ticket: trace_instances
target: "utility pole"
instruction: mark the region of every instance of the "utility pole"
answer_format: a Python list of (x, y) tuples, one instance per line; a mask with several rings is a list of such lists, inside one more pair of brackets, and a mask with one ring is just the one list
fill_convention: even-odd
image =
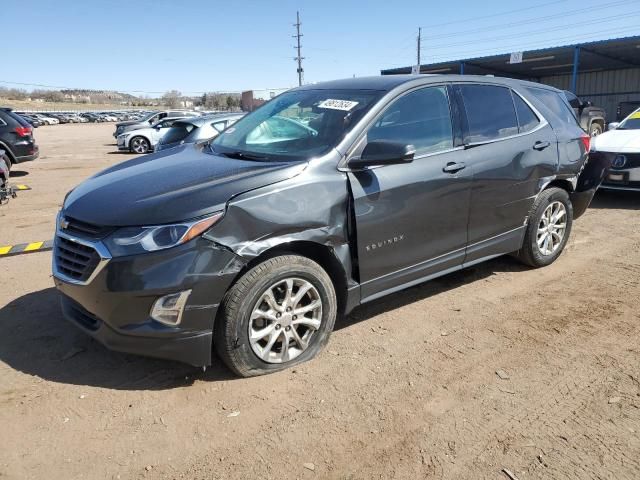
[(296, 27), (296, 35), (291, 36), (297, 39), (297, 46), (293, 47), (297, 49), (297, 56), (293, 59), (297, 61), (298, 67), (297, 69), (299, 85), (300, 87), (303, 83), (303, 73), (304, 71), (302, 67), (302, 61), (305, 57), (301, 57), (301, 45), (300, 41), (303, 34), (300, 33), (300, 28), (301, 24), (300, 22), (299, 11), (297, 11), (297, 22), (292, 26)]
[(420, 74), (421, 58), (421, 28), (420, 26), (418, 30), (417, 43), (417, 63), (416, 74)]

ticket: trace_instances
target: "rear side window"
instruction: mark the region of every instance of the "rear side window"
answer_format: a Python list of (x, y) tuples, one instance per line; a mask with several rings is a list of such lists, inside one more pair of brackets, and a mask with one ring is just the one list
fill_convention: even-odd
[(169, 130), (162, 139), (162, 143), (167, 144), (183, 141), (196, 127), (190, 123), (175, 122)]
[(573, 111), (568, 102), (562, 93), (557, 93), (553, 91), (540, 88), (528, 88), (527, 90), (557, 116), (559, 119), (568, 124), (579, 126), (578, 122)]
[(522, 133), (530, 131), (534, 129), (539, 123), (539, 119), (533, 111), (519, 95), (514, 92), (513, 95), (514, 102), (518, 119), (519, 128), (519, 132)]
[(27, 120), (22, 117), (11, 111), (7, 111), (6, 113), (23, 127), (28, 127), (32, 126), (27, 122)]
[(211, 127), (212, 127), (219, 133), (221, 133), (226, 127), (226, 121), (219, 121), (221, 122), (217, 122), (211, 123)]
[(446, 87), (428, 87), (410, 93), (393, 102), (370, 129), (367, 135), (367, 141), (380, 140), (387, 140), (412, 145), (416, 148), (416, 155), (431, 153), (453, 148), (452, 124)]
[(515, 108), (510, 89), (505, 87), (486, 85), (459, 85), (463, 99), (468, 121), (469, 134), (468, 141), (474, 143), (498, 139), (514, 135), (519, 131)]

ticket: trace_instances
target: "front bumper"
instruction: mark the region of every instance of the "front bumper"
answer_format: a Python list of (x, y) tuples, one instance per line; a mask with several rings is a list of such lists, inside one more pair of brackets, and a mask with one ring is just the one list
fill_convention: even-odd
[[(95, 275), (86, 282), (75, 281), (65, 276), (56, 266), (57, 238), (53, 253), (54, 261), (53, 269), (55, 285), (61, 294), (62, 311), (65, 317), (108, 348), (118, 351), (179, 361), (197, 366), (210, 365), (212, 358), (212, 332), (218, 306), (225, 293), (244, 264), (239, 257), (228, 250), (202, 238), (196, 239), (183, 245), (162, 251), (133, 256), (108, 259)], [(153, 304), (158, 297), (188, 289), (192, 290), (178, 326), (168, 326), (156, 321), (149, 315)]]
[(119, 150), (129, 150), (128, 143), (126, 138), (122, 136), (118, 136), (117, 139), (117, 145)]

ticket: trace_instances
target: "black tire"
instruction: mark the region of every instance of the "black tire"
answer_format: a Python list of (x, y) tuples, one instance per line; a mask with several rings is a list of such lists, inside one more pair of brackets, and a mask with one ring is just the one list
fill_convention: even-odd
[[(131, 139), (129, 144), (130, 146), (130, 150), (132, 153), (143, 154), (150, 153), (151, 147), (150, 143), (148, 139), (142, 136), (136, 136)], [(140, 142), (141, 150), (143, 151), (135, 151), (134, 146), (136, 141)]]
[[(568, 193), (563, 189), (554, 187), (550, 187), (539, 194), (533, 205), (531, 210), (522, 248), (518, 251), (517, 256), (523, 263), (536, 268), (549, 265), (555, 261), (561, 254), (570, 236), (573, 219), (573, 208)], [(556, 201), (560, 202), (564, 205), (566, 212), (566, 223), (564, 235), (557, 249), (552, 253), (547, 255), (543, 254), (538, 244), (537, 239), (538, 230), (542, 223), (542, 218), (547, 207)]]
[(593, 123), (590, 128), (589, 131), (590, 136), (593, 137), (597, 136), (603, 133), (603, 129), (601, 125), (597, 123)]
[[(214, 329), (214, 344), (217, 354), (232, 371), (242, 377), (257, 376), (282, 370), (306, 361), (316, 356), (328, 341), (336, 320), (337, 310), (336, 294), (331, 279), (322, 267), (308, 258), (296, 255), (284, 255), (271, 258), (256, 266), (244, 274), (230, 289), (223, 300)], [(262, 359), (254, 351), (249, 340), (250, 317), (257, 303), (262, 297), (263, 293), (276, 283), (287, 278), (297, 278), (311, 283), (316, 290), (322, 303), (321, 324), (309, 338), (308, 347), (292, 360), (280, 363), (270, 363)]]

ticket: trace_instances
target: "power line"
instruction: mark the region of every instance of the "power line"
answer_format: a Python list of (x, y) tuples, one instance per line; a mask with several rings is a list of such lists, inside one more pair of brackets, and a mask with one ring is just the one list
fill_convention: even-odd
[(302, 60), (305, 58), (301, 56), (301, 45), (300, 41), (303, 34), (300, 33), (300, 28), (301, 24), (299, 14), (298, 10), (296, 13), (297, 21), (293, 26), (296, 27), (296, 35), (292, 36), (297, 39), (297, 46), (293, 47), (297, 49), (297, 56), (293, 58), (296, 60), (298, 65), (297, 70), (299, 86), (303, 85), (303, 75)]
[(470, 30), (466, 28), (463, 32), (458, 31), (451, 33), (422, 37), (428, 39), (438, 39), (465, 36), (481, 32), (503, 29), (510, 29), (519, 26), (538, 22), (544, 20), (555, 20), (553, 19), (563, 20), (561, 16), (580, 13), (581, 14), (589, 14), (594, 11), (631, 4), (637, 4), (637, 0), (624, 0), (603, 4), (590, 8), (588, 12), (583, 9), (574, 9), (543, 16), (531, 18), (515, 22), (510, 22), (507, 24), (493, 25)]
[(423, 26), (430, 29), (459, 23), (463, 23), (501, 16), (535, 9), (550, 5), (556, 5), (559, 3), (567, 2), (569, 0), (557, 0), (553, 1), (534, 5), (527, 7), (503, 12), (494, 14), (452, 21), (443, 23)]
[[(446, 59), (434, 63), (440, 63), (443, 61), (457, 61), (471, 56), (482, 57), (499, 55), (514, 51), (525, 50), (539, 50), (563, 46), (558, 44), (549, 46), (548, 42), (540, 41), (533, 44), (515, 44), (512, 46), (499, 46), (500, 50), (496, 52), (487, 49), (470, 51), (463, 53), (457, 53), (457, 58), (453, 59), (451, 54), (444, 54), (431, 57), (431, 60)], [(577, 36), (561, 37), (554, 38), (554, 41), (559, 41), (573, 43), (587, 42), (593, 40), (593, 35), (602, 34), (611, 38), (619, 38), (620, 33), (639, 30), (637, 26), (620, 29), (616, 28), (613, 32), (611, 29), (591, 32)]]
[[(516, 34), (510, 34), (484, 38), (479, 38), (473, 41), (468, 41), (455, 43), (439, 44), (431, 44), (431, 48), (445, 48), (470, 45), (476, 45), (481, 42), (487, 42), (501, 40), (505, 40), (513, 38), (519, 38), (525, 35), (537, 35), (560, 30), (567, 30), (567, 25), (562, 25), (544, 29), (539, 29), (532, 31), (523, 31)], [(572, 23), (571, 27), (605, 23), (622, 18), (637, 16), (640, 12), (639, 10), (622, 14), (602, 18), (598, 19)]]

